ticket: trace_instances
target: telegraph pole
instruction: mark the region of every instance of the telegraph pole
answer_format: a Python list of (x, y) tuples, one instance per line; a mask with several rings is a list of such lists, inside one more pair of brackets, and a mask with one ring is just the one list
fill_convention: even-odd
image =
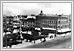
[(56, 38), (57, 30), (57, 24), (58, 26), (57, 22), (57, 18), (56, 21), (56, 31), (55, 36)]
[(22, 34), (21, 30), (22, 32), (21, 27), (22, 25), (21, 20), (22, 18), (20, 13), (20, 36), (22, 36), (21, 32)]

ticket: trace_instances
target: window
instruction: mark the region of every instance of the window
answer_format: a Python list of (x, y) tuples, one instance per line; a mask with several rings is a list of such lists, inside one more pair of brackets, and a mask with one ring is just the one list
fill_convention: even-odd
[(51, 25), (51, 20), (50, 23)]
[(59, 23), (60, 25), (60, 20)]
[(54, 21), (54, 25), (56, 22), (57, 21)]

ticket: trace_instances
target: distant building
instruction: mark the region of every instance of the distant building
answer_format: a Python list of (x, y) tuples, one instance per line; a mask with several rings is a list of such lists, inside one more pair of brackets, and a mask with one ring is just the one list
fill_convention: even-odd
[(27, 25), (30, 27), (35, 27), (36, 25), (35, 20), (37, 19), (32, 18), (28, 18), (27, 21)]
[(43, 15), (43, 14), (42, 10), (40, 14), (36, 16), (36, 22), (35, 20), (36, 24), (37, 27), (46, 28), (50, 28), (54, 29), (59, 30), (67, 28), (69, 28), (69, 26), (68, 17), (66, 17), (62, 15), (52, 15), (46, 16), (48, 15)]
[[(35, 27), (35, 23), (36, 17), (33, 15), (28, 15), (30, 16), (25, 15), (21, 15), (21, 17), (19, 18), (21, 22), (21, 23), (23, 26), (24, 27)], [(20, 16), (20, 15), (19, 14), (19, 16)]]
[(6, 16), (5, 20), (6, 18), (6, 21), (10, 21), (8, 22), (13, 21), (13, 18), (15, 17), (11, 16)]
[(27, 28), (32, 28), (32, 27), (36, 29), (36, 28), (49, 29), (51, 30), (49, 31), (54, 30), (60, 32), (64, 29), (68, 29), (63, 31), (69, 31), (67, 30), (71, 29), (71, 15), (48, 15), (44, 14), (42, 10), (41, 11), (39, 15), (33, 15), (33, 14), (28, 16), (26, 15), (21, 15), (13, 16), (9, 16), (3, 17), (3, 28), (6, 29), (6, 27), (17, 28), (18, 30), (19, 26), (21, 30), (21, 27), (25, 28), (29, 27)]

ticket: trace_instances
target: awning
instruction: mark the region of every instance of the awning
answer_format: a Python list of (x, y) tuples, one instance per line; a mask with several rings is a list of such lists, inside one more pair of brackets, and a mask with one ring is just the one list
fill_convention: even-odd
[(42, 29), (52, 30), (56, 30), (57, 29), (51, 28), (47, 28), (43, 27)]
[(63, 28), (65, 29), (58, 30), (58, 32), (62, 32), (71, 31), (71, 29), (67, 28)]

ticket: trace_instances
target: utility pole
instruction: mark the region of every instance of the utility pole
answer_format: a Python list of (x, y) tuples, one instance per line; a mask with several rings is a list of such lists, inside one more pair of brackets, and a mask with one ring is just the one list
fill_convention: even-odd
[(22, 25), (21, 20), (22, 18), (20, 13), (20, 31), (19, 29), (20, 33), (20, 36), (22, 36), (22, 32), (21, 27)]
[(56, 31), (55, 36), (56, 38), (57, 30), (57, 24), (58, 26), (57, 21), (59, 19), (56, 19)]

